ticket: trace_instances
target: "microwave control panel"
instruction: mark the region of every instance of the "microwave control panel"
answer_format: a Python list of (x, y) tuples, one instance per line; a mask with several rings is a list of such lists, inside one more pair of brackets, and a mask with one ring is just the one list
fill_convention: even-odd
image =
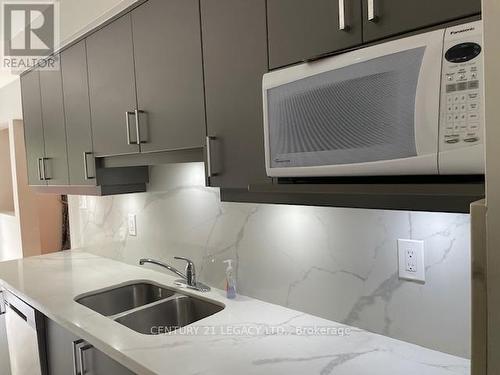
[(483, 74), (482, 30), (480, 21), (470, 24), (454, 27), (446, 30), (443, 54), (440, 127), (440, 149), (444, 151), (476, 145), (483, 143), (484, 129), (482, 116), (483, 104), (482, 95), (484, 79)]

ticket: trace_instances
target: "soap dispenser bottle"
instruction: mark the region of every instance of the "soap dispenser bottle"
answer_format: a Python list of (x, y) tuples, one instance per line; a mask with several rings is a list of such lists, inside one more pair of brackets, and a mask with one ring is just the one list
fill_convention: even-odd
[(230, 260), (225, 260), (224, 263), (227, 264), (226, 273), (226, 286), (227, 298), (232, 299), (236, 298), (236, 280), (234, 274), (234, 270), (232, 264), (233, 260), (228, 259)]

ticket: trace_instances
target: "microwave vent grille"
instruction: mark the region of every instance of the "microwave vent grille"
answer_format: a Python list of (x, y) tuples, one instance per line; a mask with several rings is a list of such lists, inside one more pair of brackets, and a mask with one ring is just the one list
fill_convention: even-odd
[(419, 73), (425, 49), (421, 47), (389, 55), (319, 74), (279, 86), (268, 91), (268, 109), (269, 135), (271, 150), (271, 162), (273, 167), (326, 165), (333, 164), (347, 164), (412, 157), (417, 155), (415, 140), (415, 96)]

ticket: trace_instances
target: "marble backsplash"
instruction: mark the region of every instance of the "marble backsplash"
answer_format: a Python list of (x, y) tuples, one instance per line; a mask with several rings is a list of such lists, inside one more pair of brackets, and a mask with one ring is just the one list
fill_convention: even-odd
[[(72, 248), (85, 248), (94, 253), (133, 264), (143, 257), (152, 257), (183, 267), (172, 258), (175, 254), (189, 257), (196, 262), (200, 280), (220, 289), (224, 287), (225, 267), (222, 261), (229, 258), (237, 261), (236, 269), (239, 293), (448, 353), (468, 358), (470, 353), (470, 215), (288, 206), (256, 204), (220, 203), (218, 189), (204, 188), (203, 164), (194, 163), (151, 168), (151, 181), (148, 193), (106, 197), (69, 197)], [(425, 241), (426, 283), (422, 284), (400, 280), (397, 271), (397, 242), (399, 238)], [(130, 212), (136, 214), (138, 236), (128, 236), (127, 217)]]

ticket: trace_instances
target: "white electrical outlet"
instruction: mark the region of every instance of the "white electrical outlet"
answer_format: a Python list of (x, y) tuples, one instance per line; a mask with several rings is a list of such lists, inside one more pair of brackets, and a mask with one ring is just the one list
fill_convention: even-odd
[(412, 280), (421, 282), (425, 282), (425, 271), (424, 248), (424, 241), (406, 240), (399, 239), (398, 242), (399, 270), (399, 276), (401, 279)]
[(412, 246), (410, 246), (406, 248), (406, 253), (404, 254), (405, 258), (406, 266), (406, 271), (408, 272), (415, 273), (417, 272), (417, 268), (416, 257), (415, 251)]
[(136, 217), (136, 215), (131, 213), (128, 216), (128, 232), (130, 236), (137, 236)]

